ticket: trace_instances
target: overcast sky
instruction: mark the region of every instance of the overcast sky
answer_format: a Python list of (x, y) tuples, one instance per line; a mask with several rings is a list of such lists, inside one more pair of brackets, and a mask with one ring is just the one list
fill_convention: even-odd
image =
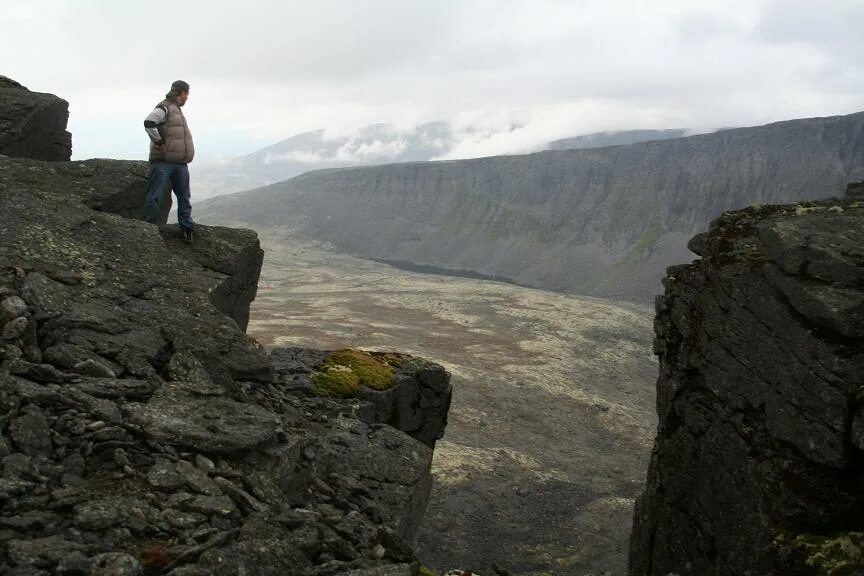
[(518, 124), (522, 128), (478, 141), (467, 137), (452, 154), (463, 157), (533, 150), (548, 140), (602, 130), (637, 128), (708, 128), (749, 125), (799, 117), (843, 114), (864, 110), (864, 0), (748, 0), (744, 2), (683, 0), (528, 0), (372, 0), (236, 1), (202, 0), (129, 2), (85, 0), (0, 0), (0, 71), (34, 90), (55, 93), (70, 102), (74, 157), (142, 158), (148, 146), (141, 122), (176, 78), (192, 84), (186, 111), (200, 155), (205, 160), (244, 154), (299, 132), (323, 128), (335, 133), (375, 122), (391, 122), (405, 127), (432, 119), (494, 129)]

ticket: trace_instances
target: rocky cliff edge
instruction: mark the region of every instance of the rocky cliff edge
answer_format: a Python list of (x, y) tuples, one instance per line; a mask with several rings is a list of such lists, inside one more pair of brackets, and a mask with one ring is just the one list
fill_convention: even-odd
[(195, 246), (182, 244), (176, 227), (148, 225), (140, 220), (146, 174), (143, 163), (114, 161), (44, 162), (0, 156), (0, 563), (4, 573), (20, 575), (281, 574), (416, 574), (418, 565), (410, 544), (429, 498), (432, 445), (443, 433), (450, 393), (449, 376), (439, 366), (417, 359), (400, 363), (390, 391), (366, 391), (349, 398), (321, 397), (310, 384), (326, 354), (285, 350), (272, 356), (243, 332), (262, 261), (256, 235), (249, 231), (201, 226)]
[(864, 574), (864, 492), (861, 487), (864, 462), (864, 206), (857, 185), (843, 199), (759, 207), (724, 214), (690, 242), (690, 249), (703, 258), (690, 264), (670, 268), (665, 279), (665, 295), (657, 299), (656, 350), (660, 360), (657, 399), (659, 426), (645, 492), (637, 503), (630, 553), (630, 575), (816, 575)]

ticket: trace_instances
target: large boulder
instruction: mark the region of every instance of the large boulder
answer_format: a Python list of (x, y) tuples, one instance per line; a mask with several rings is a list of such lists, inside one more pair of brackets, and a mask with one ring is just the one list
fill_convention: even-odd
[(864, 353), (864, 205), (853, 197), (835, 200), (753, 208), (725, 214), (690, 242), (690, 248), (703, 258), (693, 263), (670, 268), (664, 282), (667, 292), (657, 300), (656, 349), (661, 364), (656, 393), (659, 425), (645, 490), (636, 507), (630, 554), (630, 576), (698, 575), (863, 574), (864, 491), (859, 478), (864, 451), (864, 411), (861, 394)]
[(52, 161), (69, 161), (71, 156), (71, 135), (66, 129), (68, 118), (68, 102), (50, 94), (32, 92), (20, 84), (4, 76), (0, 76), (0, 154), (12, 157), (19, 157)]

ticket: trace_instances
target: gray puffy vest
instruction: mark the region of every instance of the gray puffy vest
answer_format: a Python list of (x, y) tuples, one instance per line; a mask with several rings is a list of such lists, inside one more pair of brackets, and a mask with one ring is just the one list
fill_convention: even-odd
[(181, 108), (174, 102), (165, 100), (158, 105), (167, 108), (167, 115), (166, 120), (160, 131), (163, 137), (163, 147), (159, 148), (151, 140), (149, 158), (151, 162), (190, 163), (194, 157), (194, 145), (191, 134)]

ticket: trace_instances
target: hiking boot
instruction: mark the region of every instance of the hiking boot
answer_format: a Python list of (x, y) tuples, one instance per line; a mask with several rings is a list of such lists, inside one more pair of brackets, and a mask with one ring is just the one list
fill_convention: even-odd
[(183, 229), (182, 232), (183, 236), (183, 240), (188, 244), (192, 244), (194, 239), (193, 234), (193, 230), (191, 229)]

